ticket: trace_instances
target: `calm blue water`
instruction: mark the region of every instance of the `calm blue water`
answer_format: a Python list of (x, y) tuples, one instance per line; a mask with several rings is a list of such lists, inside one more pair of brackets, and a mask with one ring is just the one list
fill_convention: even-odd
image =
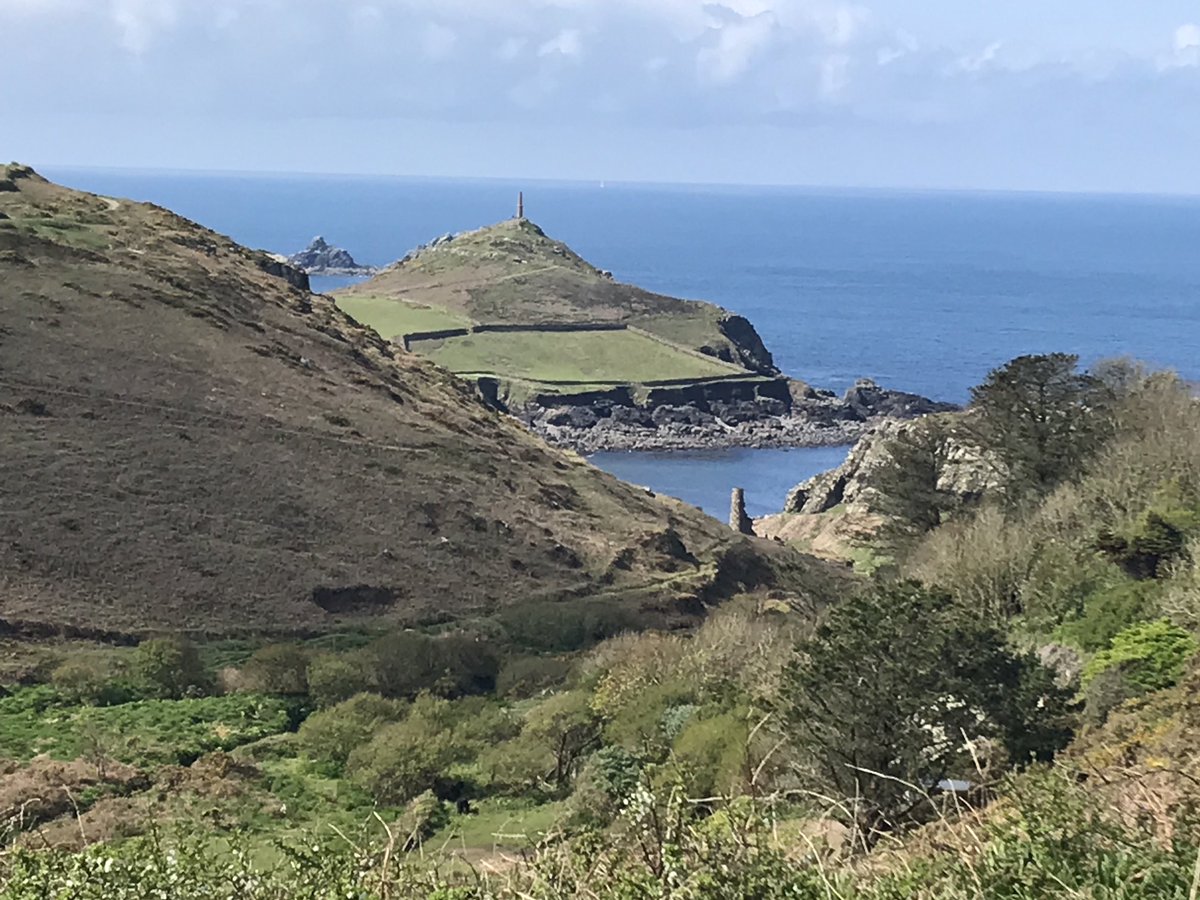
[[(1086, 361), (1126, 354), (1200, 378), (1200, 199), (1066, 195), (885, 192), (486, 182), (336, 177), (194, 175), (47, 169), (44, 174), (80, 188), (157, 202), (254, 247), (293, 253), (318, 232), (370, 264), (385, 264), (438, 234), (474, 228), (512, 215), (517, 189), (524, 189), (529, 217), (616, 277), (673, 295), (707, 299), (750, 317), (786, 373), (841, 391), (860, 376), (941, 399), (961, 401), (990, 369), (1019, 354), (1060, 350), (1078, 353)], [(724, 518), (730, 485), (743, 483), (756, 510), (781, 503), (780, 485), (791, 485), (828, 450), (795, 452), (745, 451), (713, 457), (601, 457), (598, 462), (645, 485), (681, 493), (703, 482), (722, 486), (700, 504)]]
[(650, 487), (656, 491), (688, 502), (723, 520), (728, 517), (731, 489), (738, 486), (745, 488), (747, 509), (750, 515), (756, 517), (780, 511), (788, 492), (799, 482), (842, 463), (847, 451), (843, 446), (799, 449), (737, 449), (722, 451), (643, 453), (608, 452), (595, 454), (591, 458), (596, 465), (631, 483)]

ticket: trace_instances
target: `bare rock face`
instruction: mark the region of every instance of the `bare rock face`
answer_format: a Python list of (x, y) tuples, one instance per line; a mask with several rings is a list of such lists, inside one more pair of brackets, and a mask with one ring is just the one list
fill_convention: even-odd
[(322, 236), (316, 236), (304, 250), (289, 257), (286, 262), (294, 268), (309, 274), (372, 274), (375, 270), (357, 263), (348, 251), (328, 244)]
[[(844, 463), (837, 468), (820, 474), (799, 485), (789, 493), (784, 509), (785, 513), (820, 514), (839, 506), (849, 513), (872, 514), (878, 512), (879, 500), (878, 473), (889, 461), (888, 444), (902, 438), (910, 429), (923, 427), (920, 420), (889, 419), (876, 426), (855, 445)], [(947, 461), (939, 476), (939, 487), (959, 497), (966, 503), (994, 485), (994, 472), (977, 447), (960, 438), (947, 433)]]

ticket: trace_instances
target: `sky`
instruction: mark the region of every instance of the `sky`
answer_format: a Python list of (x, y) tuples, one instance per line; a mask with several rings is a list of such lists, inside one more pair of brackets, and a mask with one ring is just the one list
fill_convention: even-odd
[(0, 156), (36, 165), (866, 187), (1200, 193), (1200, 0), (438, 0), (0, 0)]

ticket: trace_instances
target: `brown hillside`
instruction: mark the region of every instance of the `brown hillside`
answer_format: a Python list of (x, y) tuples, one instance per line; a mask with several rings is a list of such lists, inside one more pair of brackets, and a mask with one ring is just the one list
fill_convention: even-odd
[(530, 600), (603, 594), (659, 605), (736, 590), (738, 581), (806, 580), (807, 564), (766, 542), (747, 543), (697, 511), (650, 496), (542, 444), (508, 419), (487, 409), (454, 377), (390, 345), (303, 287), (303, 276), (160, 208), (79, 193), (46, 182), (26, 168), (0, 167), (0, 626), (24, 623), (136, 632), (168, 628), (207, 631), (323, 629), (360, 615), (406, 622), (451, 618)]

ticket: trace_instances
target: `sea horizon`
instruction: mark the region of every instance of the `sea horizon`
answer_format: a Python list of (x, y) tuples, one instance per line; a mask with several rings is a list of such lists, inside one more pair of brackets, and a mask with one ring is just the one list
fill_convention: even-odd
[(153, 167), (44, 163), (26, 163), (40, 172), (42, 167), (60, 173), (109, 173), (156, 177), (188, 176), (286, 180), (297, 178), (311, 178), (327, 180), (381, 180), (408, 183), (452, 183), (506, 185), (515, 183), (564, 187), (623, 187), (661, 190), (729, 192), (787, 192), (838, 195), (943, 195), (1082, 198), (1172, 200), (1200, 202), (1200, 190), (1176, 192), (1056, 189), (1052, 188), (992, 188), (966, 185), (952, 186), (873, 184), (825, 184), (801, 182), (778, 182), (668, 181), (598, 177), (553, 178), (515, 175), (478, 176), (474, 175), (290, 170)]

